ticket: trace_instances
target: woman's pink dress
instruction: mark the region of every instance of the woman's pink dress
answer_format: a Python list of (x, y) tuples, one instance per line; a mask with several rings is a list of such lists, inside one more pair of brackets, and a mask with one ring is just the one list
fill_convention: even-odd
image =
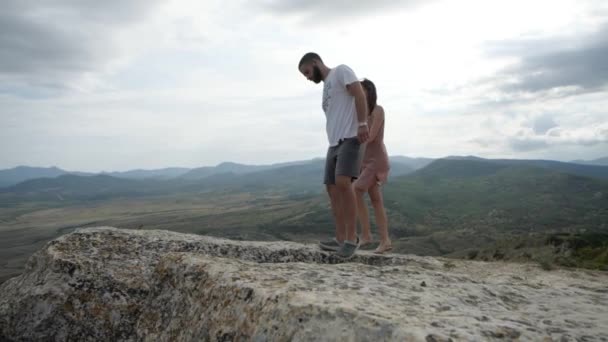
[[(380, 123), (380, 127), (375, 137), (373, 136), (373, 132), (371, 132), (370, 139), (374, 139), (365, 143), (365, 149), (361, 167), (361, 171), (360, 175), (354, 184), (356, 188), (367, 191), (375, 184), (380, 185), (386, 183), (390, 168), (388, 154), (384, 142), (384, 120)], [(372, 121), (376, 118), (369, 116), (368, 121), (368, 127), (373, 127), (374, 122)]]

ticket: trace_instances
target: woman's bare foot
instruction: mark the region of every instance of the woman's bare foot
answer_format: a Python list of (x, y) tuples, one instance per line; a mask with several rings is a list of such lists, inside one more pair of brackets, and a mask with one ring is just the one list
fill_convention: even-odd
[(369, 245), (373, 243), (371, 236), (367, 237), (362, 236), (359, 241), (359, 246), (362, 247)]
[(386, 242), (381, 242), (374, 252), (376, 254), (382, 254), (391, 250), (392, 250), (392, 246), (390, 241)]

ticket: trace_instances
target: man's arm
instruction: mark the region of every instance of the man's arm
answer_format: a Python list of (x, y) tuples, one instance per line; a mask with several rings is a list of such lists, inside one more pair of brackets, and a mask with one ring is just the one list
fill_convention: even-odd
[[(360, 124), (364, 123), (367, 124), (367, 104), (366, 97), (360, 82), (357, 81), (346, 85), (348, 91), (355, 99), (355, 103), (357, 115), (358, 123)], [(359, 126), (358, 131), (358, 137), (360, 142), (362, 143), (366, 142), (369, 136), (369, 130), (366, 124), (363, 126)]]

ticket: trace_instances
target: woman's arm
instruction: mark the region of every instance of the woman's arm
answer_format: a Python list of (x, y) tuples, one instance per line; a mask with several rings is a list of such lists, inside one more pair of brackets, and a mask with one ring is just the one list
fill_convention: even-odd
[(369, 138), (367, 142), (371, 142), (375, 140), (381, 128), (384, 121), (384, 111), (382, 107), (378, 105), (374, 108), (374, 109), (371, 114), (372, 118), (372, 121), (369, 134)]

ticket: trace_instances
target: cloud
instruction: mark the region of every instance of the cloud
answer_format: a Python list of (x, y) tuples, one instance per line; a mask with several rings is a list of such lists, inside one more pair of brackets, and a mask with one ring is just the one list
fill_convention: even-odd
[(522, 101), (471, 112), (462, 116), (463, 121), (467, 120), (471, 127), (467, 142), (472, 150), (483, 151), (489, 155), (531, 158), (543, 158), (563, 160), (577, 159), (577, 153), (589, 155), (604, 155), (608, 147), (608, 119), (605, 114), (605, 109), (608, 102), (604, 92), (596, 92), (565, 98), (539, 98), (535, 101)]
[(524, 152), (545, 149), (549, 147), (566, 146), (593, 146), (603, 144), (608, 144), (608, 124), (603, 127), (583, 127), (571, 129), (567, 129), (555, 127), (546, 131), (546, 134), (538, 134), (533, 130), (522, 130), (512, 137), (508, 138), (508, 143), (509, 147), (518, 152)]
[(375, 1), (355, 0), (348, 1), (340, 0), (333, 1), (315, 0), (269, 0), (262, 3), (260, 6), (265, 9), (277, 14), (290, 15), (300, 15), (310, 20), (320, 19), (339, 20), (349, 16), (367, 14), (389, 9), (408, 8), (414, 8), (432, 2), (421, 0), (379, 0)]
[(542, 115), (544, 116), (537, 117), (532, 123), (532, 128), (535, 134), (544, 134), (548, 132), (549, 130), (558, 126), (550, 115)]
[(537, 134), (533, 131), (523, 129), (513, 135), (505, 134), (498, 136), (486, 136), (470, 139), (468, 142), (480, 148), (490, 151), (504, 153), (515, 152), (517, 156), (523, 153), (548, 151), (559, 152), (565, 148), (577, 148), (580, 152), (581, 147), (608, 146), (608, 128), (601, 128), (593, 130), (583, 129), (570, 129), (554, 128), (549, 130), (546, 134)]
[(117, 48), (114, 40), (121, 31), (145, 17), (150, 11), (158, 5), (159, 1), (132, 0), (128, 1), (113, 0), (107, 1), (50, 0), (41, 2), (32, 0), (8, 0), (3, 3), (3, 8), (0, 14), (0, 81), (6, 85), (0, 88), (0, 92), (31, 92), (30, 86), (46, 88), (63, 88), (70, 79), (87, 72), (94, 71), (102, 67), (117, 55)]
[(0, 169), (22, 164), (33, 165), (55, 165), (68, 169), (93, 171), (106, 170), (125, 170), (137, 167), (151, 168), (173, 165), (193, 167), (231, 161), (246, 163), (270, 163), (310, 158), (323, 155), (327, 144), (324, 131), (324, 118), (319, 112), (317, 101), (311, 101), (312, 96), (296, 97), (276, 97), (270, 102), (267, 97), (238, 98), (232, 97), (229, 102), (219, 98), (206, 99), (197, 94), (187, 94), (181, 88), (171, 92), (157, 90), (133, 93), (94, 93), (33, 101), (0, 95), (0, 107), (3, 113), (0, 117)]
[[(477, 154), (490, 157), (598, 158), (606, 153), (608, 93), (592, 90), (602, 83), (602, 60), (594, 61), (595, 75), (578, 71), (591, 63), (576, 54), (589, 55), (607, 41), (599, 32), (590, 33), (603, 19), (595, 15), (599, 5), (576, 2), (510, 2), (499, 6), (487, 2), (413, 1), (267, 1), (127, 0), (5, 0), (0, 15), (0, 147), (1, 168), (21, 164), (53, 164), (72, 169), (120, 169), (174, 165), (199, 166), (230, 160), (248, 163), (264, 163), (316, 157), (326, 149), (324, 118), (319, 102), (321, 89), (305, 81), (294, 66), (305, 51), (319, 51), (329, 66), (347, 62), (361, 77), (371, 77), (379, 87), (381, 104), (387, 109), (386, 142), (390, 153), (436, 157), (454, 154)], [(538, 86), (538, 68), (554, 72), (560, 77), (541, 76), (548, 85)], [(522, 35), (542, 31), (543, 38), (521, 40)], [(485, 45), (489, 39), (510, 39)], [(490, 76), (490, 80), (478, 85), (479, 78)], [(361, 46), (373, 41), (374, 49)], [(552, 12), (542, 16), (550, 4)], [(578, 96), (564, 97), (565, 91)]]
[(576, 35), (565, 37), (542, 39), (528, 39), (494, 43), (486, 45), (486, 51), (491, 57), (518, 58), (519, 62), (504, 69), (491, 79), (498, 84), (498, 90), (508, 94), (537, 94), (546, 93), (561, 96), (600, 91), (608, 84), (608, 28), (608, 24), (605, 24), (592, 33), (582, 37)]

